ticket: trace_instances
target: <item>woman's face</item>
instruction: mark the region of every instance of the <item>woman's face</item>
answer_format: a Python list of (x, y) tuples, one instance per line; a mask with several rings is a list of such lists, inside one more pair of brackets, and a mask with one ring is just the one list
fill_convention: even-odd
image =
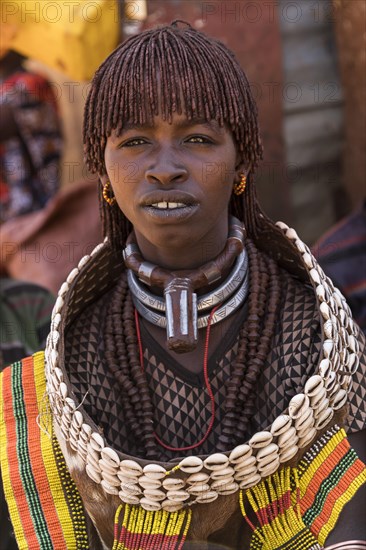
[(114, 133), (108, 138), (105, 151), (105, 163), (107, 175), (102, 177), (102, 183), (110, 180), (119, 207), (134, 226), (138, 244), (145, 259), (172, 269), (195, 267), (216, 256), (223, 249), (228, 233), (228, 206), (234, 180), (238, 178), (237, 166), (238, 157), (231, 133), (225, 128), (220, 127), (216, 121), (189, 120), (183, 115), (174, 114), (172, 122), (168, 123), (160, 116), (155, 117), (152, 125), (135, 126), (127, 125), (118, 138)]

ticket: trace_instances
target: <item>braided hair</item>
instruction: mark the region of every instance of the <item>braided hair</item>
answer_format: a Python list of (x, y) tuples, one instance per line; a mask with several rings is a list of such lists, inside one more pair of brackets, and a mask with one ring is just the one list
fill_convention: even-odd
[[(253, 179), (253, 175), (263, 153), (257, 117), (257, 110), (247, 78), (233, 54), (224, 44), (201, 33), (187, 24), (181, 25), (176, 21), (170, 25), (146, 31), (125, 41), (106, 59), (95, 74), (86, 103), (83, 129), (86, 164), (92, 172), (105, 176), (104, 152), (107, 139), (113, 130), (119, 136), (126, 123), (140, 124), (151, 123), (154, 116), (160, 114), (170, 122), (174, 113), (183, 114), (189, 119), (214, 120), (231, 131), (241, 162), (250, 169), (246, 191), (242, 196), (232, 195), (229, 207), (230, 213), (244, 221), (248, 237), (246, 244), (249, 254), (250, 284), (248, 318), (239, 332), (239, 350), (227, 388), (226, 411), (222, 423), (222, 432), (217, 445), (223, 451), (246, 436), (250, 419), (255, 411), (255, 386), (269, 351), (281, 300), (281, 280), (278, 266), (274, 260), (257, 249), (254, 243), (264, 225), (274, 223), (262, 212), (257, 199)], [(104, 337), (106, 358), (109, 366), (121, 388), (126, 423), (139, 442), (141, 455), (151, 458), (160, 458), (153, 431), (153, 410), (146, 379), (140, 369), (132, 303), (124, 273), (115, 289), (111, 310), (106, 322)], [(104, 201), (100, 190), (100, 203), (104, 234), (108, 236), (112, 248), (121, 251), (131, 230), (130, 223), (115, 203), (111, 206)]]
[[(271, 223), (261, 210), (257, 200), (253, 179), (254, 172), (263, 154), (257, 115), (257, 108), (246, 76), (232, 52), (221, 42), (205, 35), (186, 24), (182, 25), (177, 21), (170, 25), (146, 31), (125, 41), (104, 61), (94, 76), (85, 106), (83, 133), (86, 164), (91, 172), (105, 175), (104, 152), (107, 140), (113, 130), (120, 135), (126, 123), (140, 124), (151, 123), (154, 116), (159, 113), (168, 121), (172, 120), (173, 113), (184, 114), (190, 119), (216, 120), (221, 126), (226, 125), (231, 132), (242, 164), (251, 167), (246, 191), (243, 196), (232, 195), (229, 212), (244, 221), (249, 236), (256, 237), (264, 218)], [(104, 235), (108, 236), (112, 246), (120, 250), (132, 228), (116, 203), (111, 207), (104, 201), (100, 190), (100, 204)]]

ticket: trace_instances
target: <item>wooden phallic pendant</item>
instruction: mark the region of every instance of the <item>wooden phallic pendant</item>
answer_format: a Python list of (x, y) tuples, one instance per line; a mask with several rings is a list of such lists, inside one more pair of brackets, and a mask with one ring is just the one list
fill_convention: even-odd
[(190, 279), (176, 277), (165, 287), (164, 292), (166, 304), (167, 338), (167, 344), (170, 349), (179, 353), (183, 353), (194, 350), (197, 344), (197, 296), (193, 289), (192, 284)]

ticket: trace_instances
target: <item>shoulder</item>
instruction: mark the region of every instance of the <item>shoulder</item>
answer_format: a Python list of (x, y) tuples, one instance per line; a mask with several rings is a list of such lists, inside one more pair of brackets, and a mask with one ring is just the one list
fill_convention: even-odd
[[(282, 302), (276, 332), (273, 338), (270, 352), (268, 356), (258, 384), (256, 414), (253, 420), (253, 429), (262, 430), (272, 423), (276, 417), (285, 411), (291, 398), (298, 393), (302, 393), (307, 380), (316, 373), (321, 357), (322, 332), (320, 316), (315, 295), (312, 288), (283, 272), (284, 286)], [(353, 385), (349, 394), (349, 413), (346, 423), (346, 427), (349, 432), (358, 432), (366, 427), (366, 393), (365, 384), (366, 374), (365, 339), (361, 332), (359, 336), (360, 348), (360, 363), (359, 368), (354, 377)]]

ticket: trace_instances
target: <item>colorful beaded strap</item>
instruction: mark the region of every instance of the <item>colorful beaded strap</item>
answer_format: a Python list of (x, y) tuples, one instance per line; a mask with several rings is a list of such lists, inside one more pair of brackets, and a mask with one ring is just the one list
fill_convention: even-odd
[(81, 498), (70, 476), (56, 438), (52, 433), (52, 422), (47, 426), (47, 430), (40, 427), (38, 420), (46, 388), (44, 372), (44, 353), (39, 353), (13, 365), (11, 369), (6, 369), (0, 376), (0, 391), (2, 406), (0, 413), (0, 456), (5, 496), (8, 504), (10, 516), (19, 548), (34, 550), (78, 550), (89, 548), (85, 519)]
[[(315, 442), (296, 468), (285, 467), (249, 490), (240, 493), (240, 503), (242, 514), (253, 531), (249, 550), (320, 550), (334, 527), (345, 504), (350, 501), (359, 488), (366, 482), (366, 468), (349, 444), (344, 430), (335, 425)], [(257, 517), (259, 526), (254, 526), (247, 516), (248, 506), (252, 508)]]

